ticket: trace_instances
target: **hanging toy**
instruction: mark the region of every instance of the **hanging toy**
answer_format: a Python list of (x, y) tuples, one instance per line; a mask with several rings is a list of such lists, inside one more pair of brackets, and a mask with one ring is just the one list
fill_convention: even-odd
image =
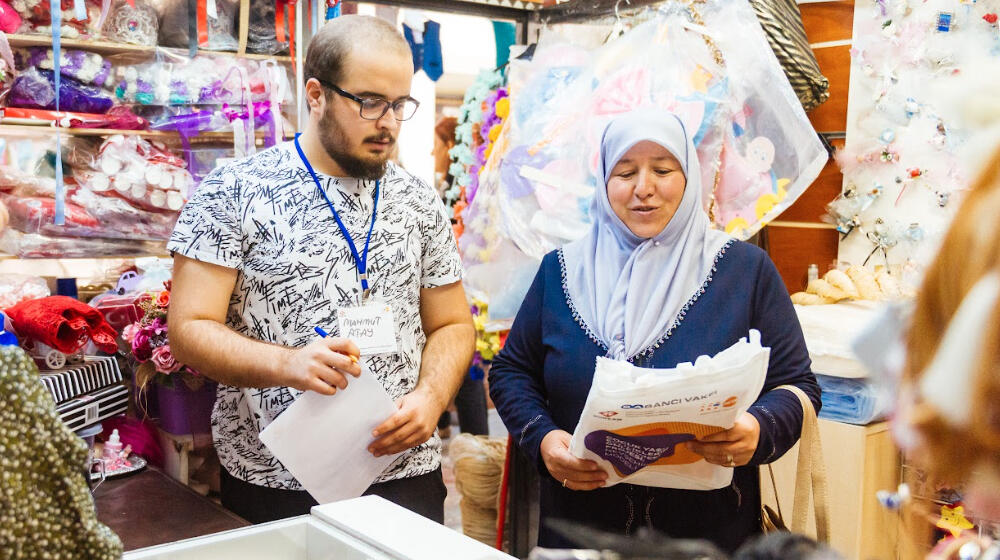
[(880, 490), (875, 494), (879, 502), (884, 508), (893, 511), (900, 511), (905, 504), (909, 502), (912, 496), (908, 485), (905, 483), (898, 485), (896, 492), (891, 492), (887, 490)]
[(952, 536), (956, 538), (960, 536), (963, 532), (974, 528), (974, 524), (965, 517), (964, 505), (952, 504), (954, 506), (942, 505), (940, 512), (941, 517), (936, 524), (937, 528), (950, 532)]

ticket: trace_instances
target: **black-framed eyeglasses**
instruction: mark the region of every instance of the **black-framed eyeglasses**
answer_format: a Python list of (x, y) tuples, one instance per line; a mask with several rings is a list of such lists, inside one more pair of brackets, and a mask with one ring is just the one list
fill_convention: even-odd
[(361, 97), (350, 93), (329, 82), (316, 78), (321, 85), (348, 99), (355, 101), (360, 105), (360, 116), (367, 120), (379, 120), (392, 108), (396, 121), (405, 121), (413, 117), (419, 105), (419, 101), (407, 96), (391, 102), (383, 98)]

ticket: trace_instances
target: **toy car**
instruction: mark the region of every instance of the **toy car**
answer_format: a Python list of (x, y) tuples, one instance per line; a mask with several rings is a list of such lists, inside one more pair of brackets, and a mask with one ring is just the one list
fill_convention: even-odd
[(31, 341), (22, 342), (22, 346), (27, 350), (29, 355), (33, 358), (39, 368), (43, 370), (56, 370), (61, 369), (69, 365), (79, 365), (84, 363), (84, 355), (82, 350), (68, 355), (43, 343)]

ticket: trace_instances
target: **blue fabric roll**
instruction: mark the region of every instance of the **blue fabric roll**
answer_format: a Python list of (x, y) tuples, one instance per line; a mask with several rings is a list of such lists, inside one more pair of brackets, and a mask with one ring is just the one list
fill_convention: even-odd
[(816, 378), (822, 390), (822, 407), (818, 417), (834, 421), (861, 425), (865, 425), (884, 418), (889, 409), (889, 400), (884, 393), (869, 380), (841, 378), (816, 374)]

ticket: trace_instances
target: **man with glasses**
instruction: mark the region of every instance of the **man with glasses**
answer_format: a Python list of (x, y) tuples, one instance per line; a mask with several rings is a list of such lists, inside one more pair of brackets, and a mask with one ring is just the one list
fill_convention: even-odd
[[(460, 385), (472, 357), (475, 334), (461, 281), (462, 267), (447, 214), (434, 189), (388, 161), (402, 122), (412, 117), (420, 104), (409, 96), (413, 62), (407, 43), (392, 25), (372, 17), (344, 16), (327, 23), (309, 43), (304, 69), (308, 123), (296, 139), (217, 169), (207, 177), (183, 210), (169, 245), (175, 260), (170, 319), (170, 345), (177, 359), (220, 383), (212, 419), (214, 440), (222, 465), (222, 504), (254, 523), (307, 513), (315, 501), (259, 440), (259, 433), (303, 391), (350, 395), (350, 381), (364, 368), (378, 379), (397, 404), (397, 412), (376, 429), (367, 451), (377, 456), (403, 452), (368, 490), (442, 523), (445, 491), (440, 468), (441, 441), (435, 430), (437, 420)], [(375, 341), (375, 334), (340, 331), (343, 318), (370, 316), (385, 318), (392, 331)], [(317, 454), (342, 452), (337, 449), (316, 449)]]

